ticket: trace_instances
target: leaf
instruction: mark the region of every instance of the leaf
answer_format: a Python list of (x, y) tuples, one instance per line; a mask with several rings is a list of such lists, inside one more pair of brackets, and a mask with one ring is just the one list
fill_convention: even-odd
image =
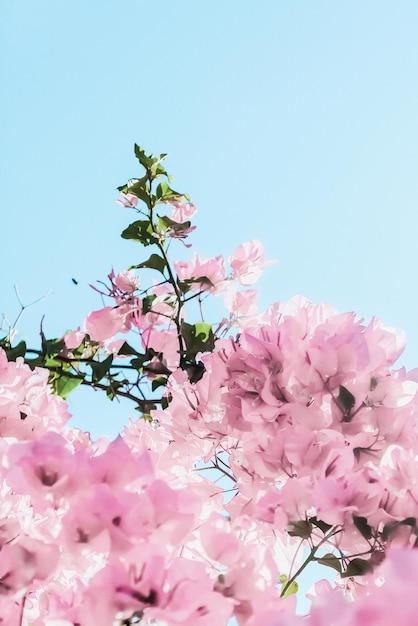
[(145, 268), (154, 269), (158, 271), (163, 274), (165, 268), (166, 268), (167, 264), (166, 260), (157, 254), (154, 253), (145, 261), (137, 265), (129, 267), (132, 269), (136, 269)]
[(391, 522), (387, 524), (383, 527), (382, 534), (382, 540), (387, 541), (392, 534), (401, 526), (409, 526), (414, 534), (416, 534), (416, 517), (409, 517), (403, 520)]
[(341, 573), (341, 563), (339, 559), (333, 554), (331, 553), (327, 553), (322, 557), (315, 559), (318, 563), (327, 567), (329, 567), (335, 570), (339, 573)]
[(153, 379), (152, 382), (151, 387), (152, 385), (152, 391), (154, 391), (159, 388), (159, 387), (164, 386), (167, 384), (167, 378), (165, 377), (160, 376)]
[(149, 352), (148, 350), (145, 354), (138, 354), (138, 356), (130, 361), (131, 366), (135, 369), (138, 370), (142, 370), (144, 363), (145, 363), (151, 359), (152, 357)]
[[(282, 594), (282, 598), (286, 598), (293, 594), (297, 594), (299, 587), (297, 581), (293, 581), (286, 589)], [(287, 587), (286, 586), (285, 584), (283, 588)]]
[(151, 196), (148, 191), (146, 187), (146, 181), (148, 178), (147, 176), (135, 183), (127, 186), (127, 191), (123, 193), (129, 193), (134, 195), (141, 200), (148, 206), (150, 201)]
[(54, 393), (65, 399), (66, 399), (67, 395), (74, 390), (82, 383), (84, 376), (73, 376), (65, 374), (61, 374), (53, 380), (53, 385)]
[(409, 517), (401, 521), (400, 522), (401, 525), (406, 525), (412, 527), (410, 528), (415, 528), (416, 526), (416, 518), (414, 517)]
[(353, 558), (349, 563), (345, 571), (341, 575), (342, 578), (344, 578), (364, 575), (373, 571), (373, 567), (370, 562), (363, 559), (357, 558)]
[(159, 161), (155, 156), (151, 154), (152, 155), (147, 156), (143, 148), (142, 148), (135, 143), (134, 146), (134, 152), (136, 157), (140, 163), (146, 170), (150, 169), (152, 165)]
[(163, 217), (158, 216), (158, 223), (162, 231), (169, 230), (175, 232), (173, 233), (187, 231), (191, 225), (190, 221), (181, 222), (177, 222), (173, 220), (167, 216), (161, 216)]
[(328, 532), (332, 527), (333, 526), (321, 520), (317, 520), (316, 516), (309, 519), (309, 521), (315, 526), (321, 530), (324, 534)]
[(361, 534), (365, 539), (370, 539), (372, 536), (372, 530), (371, 526), (367, 523), (367, 518), (359, 516), (354, 516), (353, 514), (353, 520), (354, 524)]
[(157, 187), (155, 192), (156, 196), (159, 200), (167, 202), (169, 200), (182, 198), (185, 196), (174, 190), (169, 186), (167, 182), (163, 181), (157, 185)]
[(215, 343), (212, 328), (209, 323), (201, 322), (192, 325), (182, 321), (181, 330), (187, 348), (186, 353), (184, 356), (189, 359), (194, 359), (199, 352), (204, 352), (213, 351)]
[(92, 370), (92, 382), (95, 383), (99, 382), (104, 376), (108, 373), (113, 361), (113, 355), (109, 355), (107, 358), (99, 362), (95, 361), (89, 362), (89, 364)]
[(201, 362), (195, 362), (189, 364), (186, 368), (187, 373), (190, 383), (194, 384), (198, 382), (203, 376), (206, 370), (205, 365)]
[(107, 387), (106, 390), (106, 395), (112, 402), (114, 399), (117, 395), (117, 390), (123, 387), (123, 383), (118, 381), (112, 381), (112, 384)]
[(145, 246), (156, 243), (156, 239), (153, 235), (153, 231), (152, 226), (149, 220), (137, 220), (129, 225), (121, 234), (121, 238), (137, 241), (141, 243)]
[(152, 294), (147, 296), (142, 300), (142, 314), (144, 315), (149, 312), (151, 311), (153, 302), (156, 298), (156, 295)]
[(287, 531), (290, 536), (299, 537), (304, 539), (308, 539), (311, 535), (312, 531), (312, 525), (310, 521), (306, 520), (301, 520), (290, 523), (287, 529)]
[(194, 284), (200, 284), (207, 285), (211, 287), (215, 287), (208, 277), (203, 276), (199, 277), (194, 277), (189, 279), (181, 280), (183, 281), (177, 280), (178, 287), (183, 294), (187, 293), (191, 288)]
[(25, 355), (27, 346), (25, 341), (21, 340), (15, 347), (7, 349), (6, 350), (8, 361), (15, 361), (19, 357), (24, 357)]
[(119, 349), (118, 354), (119, 355), (139, 355), (139, 353), (132, 347), (126, 342), (125, 341)]
[(65, 349), (65, 342), (61, 339), (55, 338), (57, 339), (42, 340), (42, 347), (44, 354), (49, 357), (53, 357), (57, 355)]
[(340, 407), (344, 414), (344, 421), (350, 421), (350, 410), (354, 407), (355, 403), (355, 398), (351, 392), (344, 386), (339, 386), (339, 394), (337, 400)]

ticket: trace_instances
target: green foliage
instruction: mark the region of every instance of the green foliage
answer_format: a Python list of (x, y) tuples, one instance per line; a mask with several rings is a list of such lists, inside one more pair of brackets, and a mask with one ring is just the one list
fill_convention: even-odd
[(288, 578), (285, 574), (281, 574), (279, 578), (279, 582), (282, 586), (281, 597), (286, 598), (292, 595), (297, 593), (299, 588), (298, 584), (294, 579), (290, 584)]
[(113, 355), (111, 355), (102, 361), (94, 361), (88, 362), (92, 370), (92, 381), (95, 383), (99, 382), (100, 380), (108, 374), (113, 361)]
[(154, 253), (145, 261), (137, 265), (131, 266), (130, 269), (136, 269), (147, 268), (156, 270), (163, 274), (166, 267), (167, 267), (167, 263), (165, 259), (159, 255)]
[(5, 350), (7, 357), (8, 361), (15, 361), (19, 357), (24, 357), (26, 353), (27, 346), (25, 341), (20, 341), (13, 349), (5, 338), (0, 341), (0, 346)]
[(303, 538), (304, 539), (309, 539), (312, 533), (312, 523), (307, 520), (298, 520), (300, 521), (291, 522), (288, 527), (287, 531), (290, 536)]
[(344, 416), (343, 421), (347, 422), (351, 420), (351, 411), (355, 404), (355, 398), (351, 392), (345, 387), (341, 385), (339, 388), (339, 394), (337, 400), (339, 406), (343, 412)]
[(367, 519), (365, 517), (355, 516), (353, 514), (353, 520), (354, 524), (361, 534), (365, 539), (370, 539), (372, 536), (372, 530), (371, 526), (367, 523)]
[(315, 515), (315, 517), (311, 517), (309, 520), (312, 524), (318, 528), (325, 534), (333, 527), (329, 524), (321, 520), (318, 520)]
[(69, 393), (76, 389), (83, 381), (85, 375), (79, 375), (77, 376), (65, 373), (59, 373), (52, 379), (53, 390), (56, 394), (65, 399)]
[(332, 553), (328, 553), (321, 557), (315, 558), (315, 561), (320, 564), (333, 569), (337, 571), (337, 572), (341, 574), (342, 570), (341, 564), (340, 560)]
[(345, 571), (341, 573), (341, 577), (344, 578), (360, 576), (373, 572), (373, 568), (372, 564), (368, 561), (363, 559), (357, 558), (353, 558), (349, 563)]
[(211, 325), (209, 323), (199, 322), (192, 324), (181, 322), (181, 331), (186, 347), (185, 356), (186, 360), (193, 360), (199, 352), (205, 352), (212, 351), (214, 347), (214, 337)]
[(157, 185), (155, 193), (157, 199), (163, 202), (167, 202), (171, 200), (181, 200), (186, 196), (174, 190), (169, 186), (167, 182), (163, 181)]
[(148, 220), (137, 220), (129, 225), (122, 233), (121, 236), (122, 238), (136, 241), (140, 243), (145, 247), (149, 245), (157, 243), (157, 238), (155, 237), (153, 228), (151, 222)]

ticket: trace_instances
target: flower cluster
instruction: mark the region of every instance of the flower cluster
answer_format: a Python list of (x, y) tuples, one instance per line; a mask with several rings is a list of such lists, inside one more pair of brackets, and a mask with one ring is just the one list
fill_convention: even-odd
[[(135, 154), (146, 174), (120, 187), (120, 204), (140, 217), (123, 230), (122, 236), (154, 250), (146, 260), (121, 273), (110, 272), (107, 283), (95, 288), (108, 303), (87, 315), (83, 330), (68, 331), (59, 339), (47, 340), (41, 330), (41, 350), (27, 350), (24, 342), (12, 347), (10, 336), (0, 341), (0, 560), (0, 623), (22, 626), (129, 626), (135, 624), (166, 626), (226, 626), (232, 618), (241, 626), (378, 626), (415, 624), (418, 571), (418, 480), (415, 473), (418, 456), (418, 370), (393, 369), (405, 340), (375, 319), (366, 324), (352, 313), (339, 313), (327, 304), (315, 305), (300, 297), (257, 314), (255, 283), (266, 264), (263, 246), (257, 239), (240, 245), (227, 260), (222, 256), (171, 261), (168, 254), (174, 239), (184, 243), (195, 228), (190, 221), (197, 210), (187, 197), (173, 190), (163, 164), (165, 156), (153, 157), (135, 145)], [(92, 440), (88, 433), (68, 425), (67, 394), (81, 384), (103, 391), (111, 400), (122, 397), (133, 401), (140, 413), (114, 441)], [(310, 593), (311, 613), (303, 618), (295, 614), (298, 577), (311, 562), (336, 570), (335, 585), (319, 580)], [(214, 326), (204, 320), (204, 299), (222, 294), (229, 315)], [(144, 289), (142, 270), (153, 271), (157, 277)]]

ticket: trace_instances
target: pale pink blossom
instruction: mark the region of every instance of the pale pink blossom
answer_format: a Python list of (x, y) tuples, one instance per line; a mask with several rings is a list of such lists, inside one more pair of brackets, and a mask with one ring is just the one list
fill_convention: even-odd
[(79, 326), (76, 331), (70, 331), (66, 333), (63, 337), (67, 350), (73, 350), (79, 347), (83, 341), (86, 334), (80, 330)]
[(85, 321), (85, 331), (94, 341), (103, 342), (114, 337), (118, 332), (127, 332), (130, 326), (127, 320), (127, 314), (122, 307), (112, 307), (108, 306), (92, 312), (88, 315)]
[(238, 246), (232, 255), (228, 259), (232, 269), (234, 277), (238, 280), (238, 282), (245, 286), (254, 284), (261, 276), (263, 270), (267, 265), (271, 265), (275, 261), (264, 261), (264, 248), (262, 242), (258, 240), (252, 240)]
[(171, 200), (170, 203), (173, 207), (171, 219), (178, 223), (183, 223), (190, 220), (197, 212), (197, 208), (192, 203), (188, 202), (179, 202)]
[[(194, 258), (187, 262), (174, 261), (174, 267), (179, 279), (183, 281), (193, 281), (190, 285), (190, 289), (195, 289), (208, 290), (212, 288), (220, 288), (225, 276), (224, 260), (222, 256), (206, 259), (202, 259), (195, 253)], [(206, 281), (200, 282), (199, 278), (207, 278), (210, 282), (209, 286)]]
[(136, 208), (136, 207), (138, 203), (138, 197), (133, 194), (129, 193), (126, 194), (122, 192), (120, 194), (121, 198), (116, 200), (115, 202), (121, 205), (126, 208)]

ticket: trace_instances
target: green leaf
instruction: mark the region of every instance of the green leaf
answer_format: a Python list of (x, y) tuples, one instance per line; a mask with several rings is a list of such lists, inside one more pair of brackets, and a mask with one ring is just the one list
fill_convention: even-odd
[(199, 352), (206, 352), (214, 350), (214, 338), (212, 328), (210, 324), (203, 322), (199, 322), (193, 325), (182, 321), (181, 327), (181, 331), (187, 348), (185, 356), (189, 359), (194, 359)]
[(143, 298), (142, 303), (142, 314), (144, 315), (149, 312), (151, 311), (153, 302), (156, 298), (156, 294), (152, 294)]
[(138, 269), (145, 268), (154, 269), (158, 271), (163, 274), (164, 270), (167, 265), (166, 260), (157, 254), (153, 253), (149, 258), (149, 259), (137, 265), (131, 267), (128, 269)]
[(152, 356), (151, 357), (148, 351), (144, 354), (138, 354), (138, 356), (130, 361), (131, 366), (135, 369), (139, 371), (141, 371), (145, 363), (150, 360)]
[(344, 419), (343, 421), (347, 422), (351, 420), (350, 413), (355, 404), (355, 398), (351, 392), (344, 386), (339, 386), (339, 394), (337, 399), (340, 407), (344, 414)]
[(317, 520), (316, 516), (309, 519), (309, 520), (312, 524), (318, 528), (325, 534), (333, 527), (329, 524), (321, 520)]
[(332, 553), (328, 553), (323, 556), (324, 557), (317, 558), (315, 559), (318, 563), (327, 567), (329, 567), (335, 570), (339, 573), (341, 573), (342, 569), (341, 568), (341, 563), (339, 559), (334, 555)]
[(159, 376), (161, 377), (157, 377), (152, 380), (152, 391), (154, 391), (159, 388), (159, 387), (164, 386), (167, 384), (167, 378), (165, 377)]
[(15, 361), (19, 357), (24, 357), (25, 355), (27, 346), (25, 341), (21, 340), (15, 347), (7, 349), (6, 350), (8, 361)]
[(123, 383), (118, 381), (112, 381), (112, 384), (107, 387), (106, 390), (106, 395), (112, 402), (114, 399), (117, 395), (117, 390), (123, 387)]
[(132, 347), (126, 342), (125, 341), (119, 349), (118, 354), (119, 355), (128, 355), (126, 356), (133, 355), (139, 355), (139, 353)]
[[(293, 594), (297, 594), (299, 587), (297, 581), (293, 581), (286, 589), (282, 594), (282, 598), (286, 598)], [(286, 584), (282, 587), (285, 588)]]
[(54, 357), (65, 349), (65, 342), (61, 339), (55, 338), (57, 339), (42, 340), (42, 348), (45, 355), (49, 357)]
[(147, 156), (143, 148), (142, 148), (135, 143), (134, 146), (134, 152), (136, 157), (140, 163), (146, 170), (150, 169), (152, 165), (159, 161), (153, 154)]
[(401, 526), (405, 526), (405, 525), (410, 527), (412, 532), (416, 533), (416, 517), (409, 517), (403, 520), (391, 522), (387, 524), (383, 527), (382, 534), (382, 540), (387, 541), (392, 534)]
[(166, 202), (170, 200), (184, 198), (184, 195), (174, 190), (170, 187), (166, 181), (162, 181), (162, 182), (158, 184), (155, 193), (157, 198), (162, 202)]
[(151, 166), (150, 171), (151, 175), (153, 179), (163, 176), (167, 177), (168, 181), (170, 178), (167, 172), (163, 166), (161, 165), (161, 161), (164, 160), (167, 155), (160, 155), (159, 162), (158, 162)]
[(161, 216), (163, 217), (158, 216), (158, 224), (162, 231), (170, 230), (176, 233), (181, 233), (189, 229), (191, 225), (191, 221), (186, 221), (181, 223), (173, 220), (167, 216)]
[(145, 246), (156, 243), (156, 239), (153, 235), (153, 231), (152, 226), (149, 220), (137, 220), (129, 225), (122, 233), (121, 236), (123, 238), (132, 240), (137, 241), (141, 243)]
[(148, 179), (148, 177), (144, 177), (143, 179), (139, 179), (138, 182), (134, 183), (131, 185), (128, 184), (127, 189), (125, 193), (129, 193), (134, 195), (148, 206), (150, 201), (151, 196), (148, 191), (146, 187), (146, 182)]
[(353, 522), (357, 529), (365, 539), (370, 539), (372, 536), (372, 530), (371, 526), (367, 523), (367, 518), (359, 516), (354, 516), (353, 514)]
[(378, 379), (375, 377), (371, 377), (370, 384), (370, 391), (372, 391), (377, 387), (378, 383)]
[(193, 278), (180, 281), (181, 280), (177, 280), (178, 287), (183, 294), (187, 293), (192, 287), (192, 286), (196, 284), (207, 285), (210, 287), (215, 287), (208, 277), (202, 276), (200, 277), (193, 277)]
[(65, 399), (66, 399), (67, 395), (74, 390), (82, 383), (84, 376), (73, 376), (65, 374), (61, 374), (53, 380), (53, 385), (54, 393)]
[(304, 539), (308, 539), (311, 535), (312, 531), (312, 525), (310, 521), (306, 520), (301, 520), (290, 523), (287, 529), (288, 534), (291, 536), (299, 537)]
[(401, 525), (405, 525), (409, 526), (414, 529), (416, 526), (416, 521), (417, 521), (415, 517), (409, 517), (401, 521), (400, 522)]
[(203, 376), (206, 370), (204, 364), (201, 362), (192, 362), (185, 368), (187, 372), (190, 383), (194, 384), (198, 382)]
[(360, 576), (364, 575), (373, 571), (373, 567), (370, 562), (363, 559), (357, 558), (353, 558), (349, 563), (345, 571), (341, 575), (342, 578)]
[(102, 361), (98, 362), (95, 361), (89, 362), (89, 364), (92, 370), (92, 382), (95, 383), (99, 382), (104, 376), (108, 373), (113, 361), (113, 355), (109, 355), (107, 358)]

